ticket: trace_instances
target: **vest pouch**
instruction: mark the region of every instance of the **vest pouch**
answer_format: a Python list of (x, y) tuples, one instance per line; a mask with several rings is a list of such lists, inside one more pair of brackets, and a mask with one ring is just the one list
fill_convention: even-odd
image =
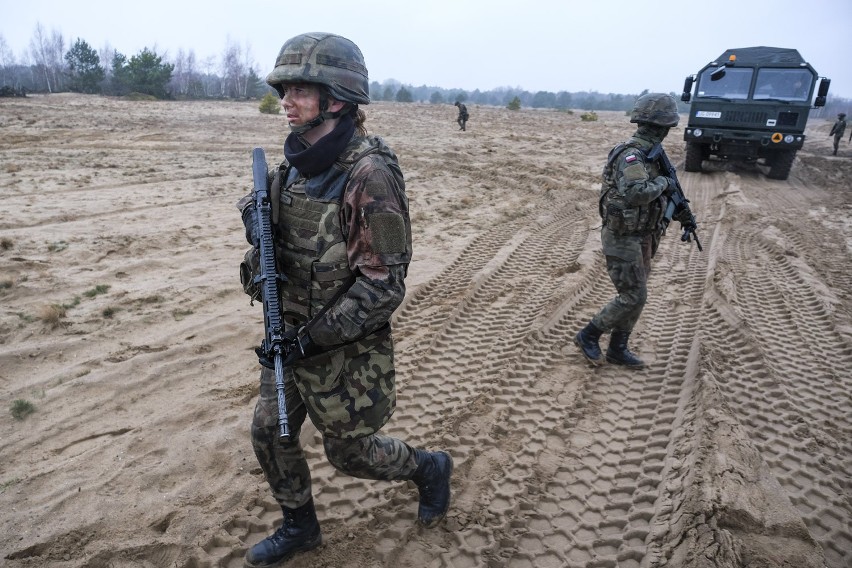
[(624, 233), (631, 233), (639, 230), (641, 209), (636, 208), (622, 209), (622, 217), (624, 228)]
[(339, 348), (298, 361), (293, 370), (296, 383), (311, 421), (324, 436), (351, 439), (367, 436), (376, 432), (389, 420), (395, 408), (395, 374), (393, 362), (393, 344), (389, 326), (381, 331)]
[(609, 204), (606, 209), (606, 225), (615, 235), (623, 235), (632, 231), (632, 226), (636, 225), (638, 214), (638, 210), (634, 209), (623, 209), (613, 204)]
[(335, 262), (314, 262), (311, 266), (311, 315), (312, 317), (318, 313), (327, 302), (334, 298), (339, 288), (349, 281), (351, 273), (346, 258)]

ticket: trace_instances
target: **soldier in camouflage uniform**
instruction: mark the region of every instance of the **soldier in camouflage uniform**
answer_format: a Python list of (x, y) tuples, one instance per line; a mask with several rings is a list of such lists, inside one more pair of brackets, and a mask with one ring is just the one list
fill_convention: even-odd
[[(833, 155), (837, 155), (839, 144), (845, 132), (847, 124), (845, 118), (847, 113), (839, 113), (837, 121), (833, 125), (829, 135), (834, 136), (833, 145)], [(850, 134), (850, 140), (852, 140), (852, 134)]]
[(465, 105), (459, 101), (456, 101), (453, 105), (458, 107), (458, 113), (457, 122), (460, 126), (460, 130), (466, 131), (466, 122), (468, 121), (469, 117), (468, 111)]
[(638, 129), (629, 140), (614, 147), (604, 168), (599, 209), (602, 219), (601, 240), (609, 275), (618, 294), (594, 316), (588, 325), (577, 334), (574, 341), (588, 360), (597, 366), (604, 359), (598, 342), (603, 333), (612, 332), (605, 358), (608, 363), (635, 368), (643, 368), (644, 362), (628, 349), (627, 342), (647, 300), (647, 280), (663, 228), (661, 222), (668, 202), (669, 188), (675, 188), (676, 181), (662, 175), (658, 163), (646, 159), (647, 154), (655, 144), (661, 143), (670, 129), (679, 123), (676, 101), (670, 95), (654, 93), (639, 97), (633, 107), (630, 123), (638, 123)]
[[(361, 104), (369, 104), (367, 68), (359, 48), (349, 40), (333, 34), (309, 32), (286, 41), (266, 82), (279, 92), (291, 131), (284, 143), (285, 161), (269, 174), (274, 246), (279, 272), (286, 276), (280, 287), (286, 334), (305, 356), (285, 368), (285, 388), (290, 437), (279, 437), (275, 375), (271, 363), (261, 356), (261, 386), (251, 429), (254, 450), (284, 517), (282, 527), (247, 552), (245, 562), (250, 567), (278, 565), (296, 553), (320, 546), (321, 534), (312, 498), (310, 470), (298, 438), (307, 415), (322, 434), (327, 458), (338, 470), (356, 477), (378, 480), (412, 480), (419, 489), (418, 521), (428, 528), (437, 525), (449, 508), (452, 461), (449, 453), (425, 451), (378, 432), (392, 415), (396, 401), (393, 340), (389, 320), (405, 295), (404, 279), (413, 253), (408, 206), (403, 176), (394, 153), (379, 137), (367, 136)], [(248, 240), (256, 247), (257, 214), (250, 194), (239, 202)], [(243, 280), (249, 294), (257, 294), (249, 278)], [(254, 248), (247, 255), (248, 266), (257, 262)]]

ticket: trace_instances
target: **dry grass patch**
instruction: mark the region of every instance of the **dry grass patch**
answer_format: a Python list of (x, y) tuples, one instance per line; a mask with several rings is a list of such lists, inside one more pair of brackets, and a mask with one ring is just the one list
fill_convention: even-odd
[(39, 320), (53, 328), (58, 327), (61, 323), (67, 312), (65, 306), (55, 304), (43, 305), (39, 310), (38, 317)]

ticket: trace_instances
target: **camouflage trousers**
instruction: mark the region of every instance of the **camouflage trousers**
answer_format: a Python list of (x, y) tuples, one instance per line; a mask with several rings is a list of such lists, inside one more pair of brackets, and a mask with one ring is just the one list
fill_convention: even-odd
[[(290, 434), (289, 438), (279, 438), (277, 423), (278, 413), (274, 371), (263, 367), (261, 374), (260, 396), (255, 408), (251, 433), (253, 449), (276, 501), (283, 506), (295, 508), (305, 504), (312, 496), (310, 470), (299, 439), (302, 426), (307, 415), (307, 409), (290, 370), (285, 375), (285, 389)], [(336, 469), (354, 477), (377, 480), (409, 480), (417, 468), (414, 448), (400, 440), (376, 433), (358, 438), (340, 438), (328, 436), (323, 437), (324, 450), (329, 461)]]
[(635, 326), (647, 300), (647, 281), (650, 273), (653, 243), (653, 237), (649, 236), (642, 241), (639, 249), (620, 250), (619, 256), (606, 255), (606, 261), (608, 274), (618, 294), (593, 317), (592, 322), (597, 328), (605, 332), (616, 331), (631, 332)]

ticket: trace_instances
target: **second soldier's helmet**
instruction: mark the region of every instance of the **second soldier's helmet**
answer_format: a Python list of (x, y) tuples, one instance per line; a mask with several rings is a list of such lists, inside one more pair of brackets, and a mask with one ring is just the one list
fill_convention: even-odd
[(665, 127), (673, 127), (677, 125), (680, 117), (678, 112), (676, 100), (670, 95), (663, 93), (650, 93), (641, 96), (637, 99), (631, 112), (630, 123), (643, 123), (652, 124)]
[(846, 117), (846, 113), (839, 113), (838, 116), (839, 119), (844, 119)]
[(346, 102), (366, 105), (370, 103), (368, 73), (362, 53), (355, 43), (343, 37), (328, 33), (313, 32), (295, 36), (284, 43), (276, 60), (274, 68), (265, 81), (282, 94), (280, 85), (286, 83), (316, 83), (324, 85), (335, 99)]

